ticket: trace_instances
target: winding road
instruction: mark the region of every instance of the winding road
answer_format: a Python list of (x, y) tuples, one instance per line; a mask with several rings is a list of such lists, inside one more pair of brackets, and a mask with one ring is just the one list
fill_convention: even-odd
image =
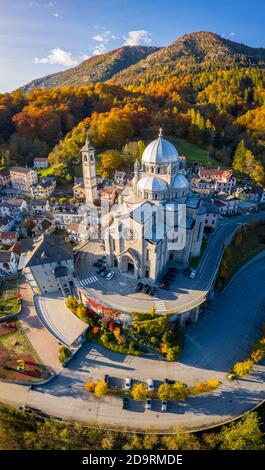
[[(163, 302), (164, 312), (173, 313), (182, 313), (192, 309), (203, 303), (206, 298), (216, 276), (223, 251), (224, 246), (231, 238), (239, 226), (252, 220), (261, 220), (265, 218), (265, 212), (251, 214), (247, 217), (243, 216), (238, 216), (231, 218), (225, 218), (222, 223), (210, 238), (208, 244), (207, 248), (203, 255), (199, 265), (197, 275), (195, 279), (190, 279), (181, 272), (177, 274), (175, 281), (171, 283), (170, 291), (158, 290), (157, 300)], [(137, 311), (140, 312), (147, 312), (151, 310), (153, 304), (156, 304), (156, 299), (142, 293), (135, 293), (134, 288), (138, 281), (134, 281), (133, 288), (130, 284), (133, 281), (128, 281), (128, 276), (121, 276), (115, 267), (116, 275), (110, 282), (97, 275), (93, 263), (98, 256), (99, 243), (92, 244), (88, 242), (81, 249), (77, 256), (76, 263), (76, 271), (81, 289), (98, 302), (115, 309), (128, 313)], [(82, 280), (96, 279), (86, 286), (82, 285)], [(126, 284), (129, 283), (128, 289)]]
[[(91, 343), (86, 343), (66, 368), (62, 369), (58, 376), (45, 385), (37, 386), (25, 393), (24, 386), (21, 395), (16, 387), (12, 404), (29, 405), (51, 415), (66, 419), (81, 421), (87, 424), (97, 423), (103, 425), (107, 428), (120, 427), (149, 431), (169, 431), (173, 429), (191, 431), (206, 428), (226, 422), (253, 408), (265, 398), (265, 361), (255, 367), (254, 373), (239, 380), (230, 382), (225, 379), (227, 372), (235, 362), (246, 358), (252, 343), (259, 337), (262, 326), (265, 322), (265, 251), (238, 272), (222, 293), (216, 295), (199, 321), (188, 329), (186, 342), (181, 360), (174, 363), (163, 362), (160, 358), (151, 355), (144, 357), (125, 356), (111, 352)], [(222, 380), (222, 385), (216, 392), (188, 398), (177, 403), (170, 403), (168, 413), (160, 413), (161, 402), (154, 400), (152, 411), (144, 411), (144, 403), (130, 400), (129, 410), (122, 410), (121, 399), (109, 396), (98, 399), (84, 390), (84, 384), (87, 380), (102, 378), (107, 372), (110, 376), (112, 385), (120, 385), (125, 377), (131, 377), (135, 380), (145, 380), (149, 377), (156, 379), (156, 385), (166, 377), (170, 379), (181, 380), (191, 385), (198, 380), (206, 380), (210, 378), (218, 378)], [(0, 396), (2, 400), (12, 402), (11, 392), (14, 387), (2, 382), (0, 386)], [(8, 395), (7, 388), (11, 387)]]

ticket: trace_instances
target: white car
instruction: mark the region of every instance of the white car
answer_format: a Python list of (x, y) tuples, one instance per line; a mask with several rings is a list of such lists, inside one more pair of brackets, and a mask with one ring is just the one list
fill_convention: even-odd
[(191, 274), (189, 276), (190, 279), (194, 279), (196, 276), (196, 270), (192, 270)]
[(147, 410), (151, 410), (152, 406), (152, 402), (151, 398), (147, 398), (145, 404), (145, 409)]
[(167, 412), (167, 401), (165, 400), (163, 400), (161, 406), (161, 412)]
[(111, 272), (108, 272), (107, 276), (106, 274), (106, 279), (109, 280), (111, 280), (114, 276), (115, 275), (113, 271), (109, 271)]
[(147, 382), (148, 391), (153, 391), (154, 389), (154, 383), (153, 379), (148, 379)]
[(126, 378), (125, 381), (125, 390), (129, 390), (131, 389), (132, 379), (130, 378)]

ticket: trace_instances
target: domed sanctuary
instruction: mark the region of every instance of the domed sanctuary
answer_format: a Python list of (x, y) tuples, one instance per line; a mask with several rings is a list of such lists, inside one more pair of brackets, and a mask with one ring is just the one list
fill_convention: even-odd
[[(162, 136), (162, 129), (160, 129), (158, 138), (150, 143), (143, 152), (141, 165), (137, 160), (134, 167), (134, 177), (131, 183), (127, 185), (119, 197), (119, 202), (109, 213), (110, 227), (105, 236), (105, 249), (109, 267), (116, 267), (123, 273), (136, 278), (156, 281), (163, 272), (169, 262), (187, 263), (191, 257), (197, 257), (200, 253), (205, 224), (205, 211), (202, 205), (200, 196), (191, 192), (189, 183), (185, 176), (180, 164), (182, 163), (175, 147)], [(184, 243), (177, 243), (181, 226), (185, 231)], [(180, 216), (180, 210), (182, 214), (182, 220)]]

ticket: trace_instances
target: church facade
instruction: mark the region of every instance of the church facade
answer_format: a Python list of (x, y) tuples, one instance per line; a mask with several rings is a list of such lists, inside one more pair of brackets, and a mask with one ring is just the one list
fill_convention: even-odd
[[(191, 258), (200, 255), (205, 225), (206, 211), (203, 206), (200, 195), (192, 193), (189, 183), (185, 176), (177, 150), (168, 140), (164, 139), (160, 130), (158, 138), (150, 143), (143, 152), (141, 164), (136, 160), (134, 167), (134, 177), (119, 196), (118, 201), (101, 220), (102, 227), (107, 227), (103, 234), (107, 263), (110, 268), (116, 268), (123, 274), (139, 279), (144, 279), (155, 282), (164, 272), (169, 262), (187, 264)], [(98, 197), (96, 185), (96, 171), (94, 150), (88, 140), (82, 150), (82, 155), (84, 178), (84, 186), (87, 204), (92, 204)]]
[[(143, 154), (141, 164), (137, 161), (135, 163), (133, 180), (120, 195), (119, 202), (110, 213), (110, 228), (105, 239), (105, 250), (109, 267), (116, 267), (124, 274), (140, 279), (155, 281), (161, 276), (169, 262), (188, 263), (191, 257), (195, 257), (200, 254), (205, 224), (205, 211), (202, 205), (200, 196), (191, 193), (190, 186), (180, 167), (179, 155), (175, 147), (168, 141), (162, 137), (161, 129), (159, 137), (148, 145)], [(179, 238), (180, 233), (184, 231), (184, 244)]]

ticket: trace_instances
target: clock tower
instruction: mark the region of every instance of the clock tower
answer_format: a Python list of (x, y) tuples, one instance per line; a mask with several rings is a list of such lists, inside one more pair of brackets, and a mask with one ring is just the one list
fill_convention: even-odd
[(96, 170), (95, 153), (95, 148), (91, 145), (87, 136), (84, 147), (81, 150), (82, 155), (83, 177), (86, 202), (87, 204), (93, 204), (96, 199), (98, 199), (97, 183), (96, 178)]

